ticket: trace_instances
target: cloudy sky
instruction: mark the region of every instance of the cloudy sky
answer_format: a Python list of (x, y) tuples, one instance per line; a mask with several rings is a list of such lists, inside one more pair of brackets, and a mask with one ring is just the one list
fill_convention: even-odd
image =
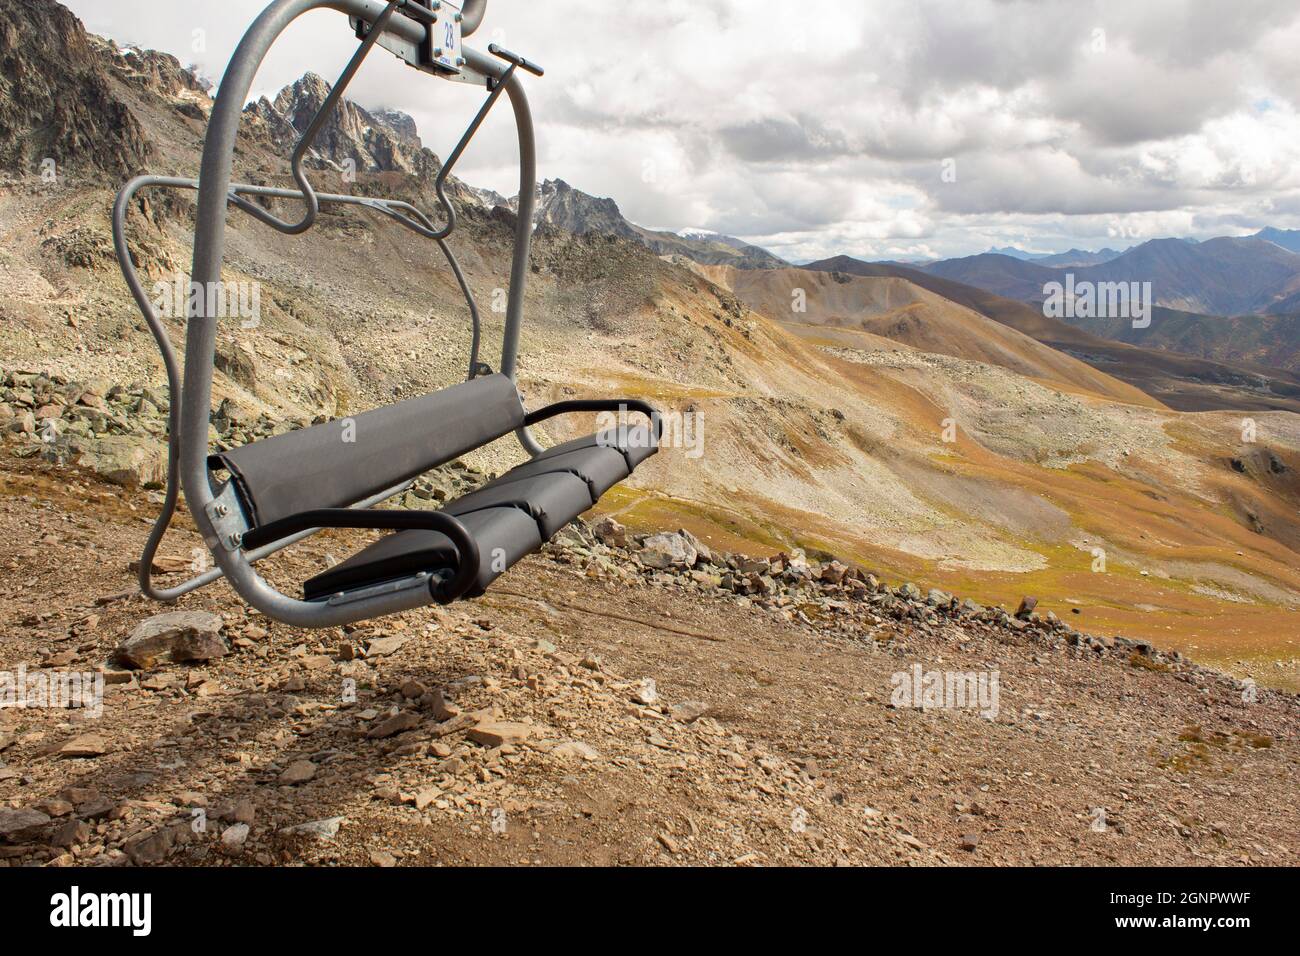
[[(618, 201), (628, 219), (652, 227), (709, 229), (746, 238), (796, 262), (844, 252), (865, 258), (953, 257), (1009, 245), (1040, 252), (1126, 246), (1155, 237), (1241, 235), (1268, 225), (1300, 229), (1300, 4), (1292, 0), (820, 0), (759, 5), (751, 0), (660, 0), (654, 4), (588, 0), (491, 0), (484, 26), (470, 43), (484, 48), (492, 39), (546, 66), (545, 79), (526, 78), (540, 130), (541, 174)], [(167, 50), (216, 81), (244, 28), (265, 4), (259, 0), (62, 0), (94, 31), (126, 43)], [(437, 83), (377, 52), (352, 87), (353, 98), (368, 108), (397, 108), (414, 115), (426, 144), (444, 156), (479, 103), (470, 87)], [(355, 45), (341, 14), (319, 10), (296, 23), (257, 78), (257, 93), (273, 93), (310, 68), (333, 82)], [(504, 109), (461, 163), (461, 178), (512, 195), (517, 191), (511, 123)]]

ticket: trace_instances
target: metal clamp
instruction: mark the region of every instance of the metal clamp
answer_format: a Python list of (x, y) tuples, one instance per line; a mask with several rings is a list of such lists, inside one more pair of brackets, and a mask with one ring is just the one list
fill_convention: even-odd
[(226, 482), (221, 491), (213, 501), (206, 506), (205, 511), (220, 547), (231, 552), (242, 550), (245, 537), (250, 528), (233, 482)]

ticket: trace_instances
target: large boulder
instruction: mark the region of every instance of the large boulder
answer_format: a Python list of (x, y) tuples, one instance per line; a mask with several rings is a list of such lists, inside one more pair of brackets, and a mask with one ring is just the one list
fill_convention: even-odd
[(153, 440), (120, 436), (90, 437), (72, 432), (60, 437), (58, 441), (48, 444), (44, 454), (46, 459), (61, 466), (72, 465), (90, 470), (116, 484), (131, 488), (165, 483), (167, 473), (167, 453), (165, 447)]
[(693, 568), (698, 558), (698, 552), (687, 538), (677, 533), (667, 533), (648, 537), (643, 543), (638, 557), (643, 565), (660, 570), (667, 570), (671, 568)]
[(50, 817), (42, 812), (30, 809), (13, 809), (6, 807), (0, 807), (0, 840), (8, 840), (18, 842), (29, 838), (50, 823)]
[(154, 617), (142, 622), (114, 652), (113, 662), (131, 669), (152, 669), (167, 660), (177, 663), (202, 662), (226, 656), (228, 647), (221, 633), (225, 623), (216, 615), (205, 612), (172, 612)]

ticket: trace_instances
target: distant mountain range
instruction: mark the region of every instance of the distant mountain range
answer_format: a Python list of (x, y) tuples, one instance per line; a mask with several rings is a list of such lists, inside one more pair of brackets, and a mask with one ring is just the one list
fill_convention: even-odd
[(1282, 314), (1300, 311), (1300, 256), (1283, 243), (1300, 244), (1300, 234), (1266, 230), (1264, 234), (1242, 238), (1220, 238), (1198, 243), (1177, 239), (1155, 239), (1099, 264), (1062, 267), (1000, 254), (986, 254), (931, 263), (918, 267), (929, 273), (1021, 301), (1036, 302), (1045, 299), (1045, 285), (1063, 281), (1067, 269), (1078, 283), (1151, 282), (1155, 304), (1171, 309), (1207, 315)]
[(1300, 254), (1300, 230), (1281, 230), (1270, 227), (1262, 230), (1253, 237), (1274, 243), (1295, 253)]
[(1047, 254), (1029, 253), (1014, 247), (992, 248), (988, 254), (1005, 256), (1023, 261), (1031, 262), (1050, 267), (1079, 267), (1103, 264), (1121, 256), (1123, 252), (1108, 248), (1093, 252), (1075, 248), (1063, 253)]

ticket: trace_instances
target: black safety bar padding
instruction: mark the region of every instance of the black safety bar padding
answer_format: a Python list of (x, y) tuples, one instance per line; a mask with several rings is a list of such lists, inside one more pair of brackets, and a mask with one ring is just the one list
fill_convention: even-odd
[(548, 420), (570, 414), (627, 411), (640, 413), (649, 419), (653, 428), (653, 436), (657, 446), (662, 437), (663, 425), (662, 416), (654, 407), (645, 401), (633, 399), (612, 400), (574, 400), (557, 403), (528, 414), (525, 419), (525, 426), (531, 427)]
[(430, 580), (430, 593), (434, 600), (443, 605), (449, 605), (468, 593), (476, 581), (481, 562), (478, 545), (469, 531), (457, 518), (444, 512), (326, 509), (297, 514), (251, 531), (242, 539), (245, 550), (253, 550), (270, 545), (305, 531), (320, 529), (378, 530), (399, 531), (423, 530), (442, 533), (451, 541), (458, 554), (456, 573), (449, 582), (435, 577)]
[(257, 528), (306, 512), (351, 507), (508, 435), (524, 425), (525, 413), (514, 382), (500, 374), (478, 378), (429, 395), (355, 416), (281, 435), (212, 456), (208, 466), (230, 472), (250, 524)]

